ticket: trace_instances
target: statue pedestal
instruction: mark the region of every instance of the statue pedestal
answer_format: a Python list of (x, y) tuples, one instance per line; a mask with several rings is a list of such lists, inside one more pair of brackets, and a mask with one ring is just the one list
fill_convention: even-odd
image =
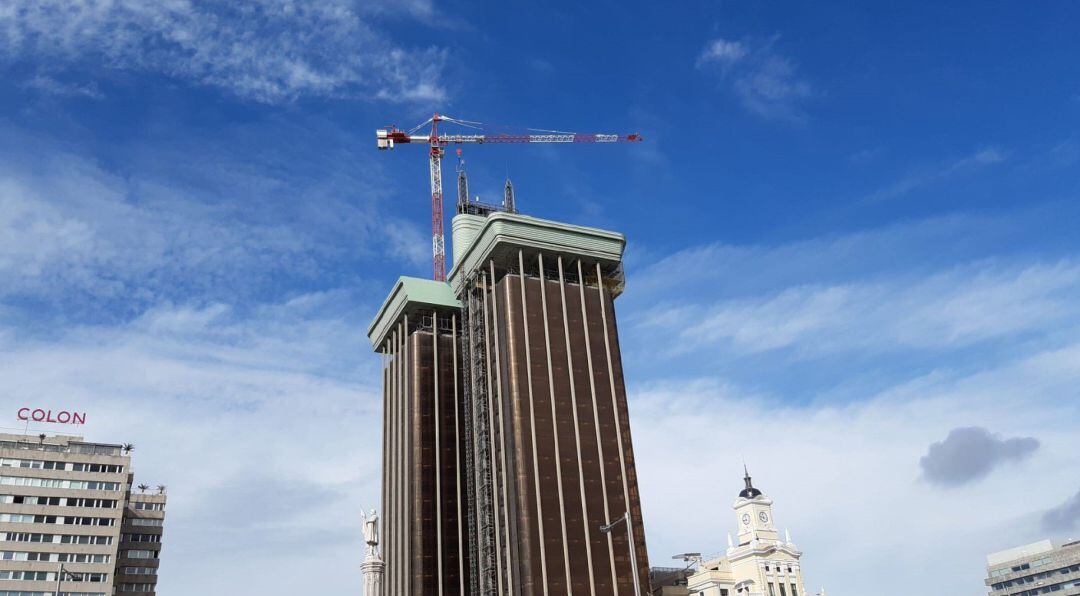
[(366, 560), (361, 564), (361, 568), (364, 578), (364, 596), (384, 596), (382, 585), (385, 568), (385, 564), (377, 554), (369, 554)]

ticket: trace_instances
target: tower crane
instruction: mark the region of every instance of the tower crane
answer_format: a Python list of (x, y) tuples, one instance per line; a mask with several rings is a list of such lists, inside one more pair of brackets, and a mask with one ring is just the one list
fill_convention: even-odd
[[(603, 143), (636, 142), (643, 140), (640, 134), (587, 134), (549, 130), (529, 129), (523, 134), (485, 134), (483, 123), (458, 119), (436, 113), (432, 117), (408, 131), (400, 130), (393, 126), (377, 130), (377, 145), (380, 150), (394, 149), (395, 145), (408, 143), (425, 144), (429, 147), (432, 222), (433, 278), (438, 281), (446, 281), (442, 177), (441, 161), (449, 144), (484, 143)], [(477, 133), (463, 134), (447, 134), (439, 130), (441, 121), (477, 130)], [(419, 131), (429, 125), (431, 129), (425, 134)]]

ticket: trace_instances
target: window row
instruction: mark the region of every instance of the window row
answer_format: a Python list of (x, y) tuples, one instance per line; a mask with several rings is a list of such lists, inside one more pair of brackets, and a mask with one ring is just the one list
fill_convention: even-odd
[[(52, 582), (57, 580), (57, 572), (51, 571), (0, 571), (0, 580), (25, 581), (47, 581)], [(108, 574), (104, 573), (85, 573), (65, 572), (64, 581), (101, 583), (107, 581)]]
[(121, 490), (124, 485), (120, 483), (114, 482), (91, 481), (59, 479), (4, 476), (0, 476), (0, 485), (24, 486), (52, 488), (117, 491)]
[(158, 551), (146, 550), (125, 550), (123, 556), (132, 559), (154, 559), (158, 558)]
[(1058, 569), (1041, 572), (1010, 580), (993, 584), (991, 589), (997, 590), (1039, 582), (1053, 577), (1057, 575), (1065, 575), (1080, 572), (1080, 564), (1070, 566)]
[(163, 519), (147, 518), (131, 518), (127, 520), (130, 525), (137, 526), (162, 527), (164, 521)]
[(26, 514), (12, 514), (4, 513), (0, 515), (0, 522), (19, 523), (27, 523), (92, 526), (111, 526), (115, 525), (116, 520), (112, 518), (73, 516), (40, 515)]
[(15, 551), (0, 551), (0, 560), (23, 561), (52, 562), (91, 563), (111, 563), (111, 555), (103, 554), (73, 553), (47, 553)]
[(154, 583), (135, 583), (129, 584), (125, 583), (120, 585), (119, 592), (150, 592), (154, 590)]
[(1041, 594), (1048, 594), (1053, 592), (1057, 592), (1071, 588), (1080, 587), (1080, 581), (1069, 581), (1038, 587), (1013, 594), (1012, 596), (1035, 596)]
[[(767, 584), (769, 596), (789, 596), (789, 594), (784, 583), (775, 583), (770, 582)], [(796, 584), (792, 583), (790, 584), (790, 596), (799, 596)]]
[(62, 535), (35, 533), (13, 532), (0, 532), (0, 541), (43, 543), (84, 544), (109, 545), (112, 544), (112, 536)]
[(124, 466), (120, 465), (76, 462), (67, 462), (48, 460), (4, 458), (0, 458), (0, 467), (54, 470), (115, 474), (123, 472)]
[(113, 499), (77, 498), (71, 497), (55, 497), (35, 496), (13, 495), (0, 495), (0, 504), (16, 504), (39, 505), (96, 508), (116, 508), (118, 501)]
[(166, 505), (163, 503), (139, 502), (131, 503), (131, 507), (136, 510), (164, 511)]
[(161, 535), (157, 534), (138, 534), (126, 533), (122, 535), (123, 539), (129, 542), (158, 543), (161, 542)]
[(120, 570), (122, 574), (131, 575), (157, 575), (157, 567), (124, 567)]
[(120, 456), (123, 448), (117, 445), (72, 443), (65, 445), (49, 444), (25, 441), (0, 441), (0, 449), (27, 450), (61, 453), (75, 453), (93, 455), (99, 455)]
[[(51, 591), (14, 591), (0, 590), (0, 596), (53, 596), (56, 594)], [(60, 593), (60, 596), (107, 596), (103, 593), (95, 592), (71, 592), (65, 591)]]

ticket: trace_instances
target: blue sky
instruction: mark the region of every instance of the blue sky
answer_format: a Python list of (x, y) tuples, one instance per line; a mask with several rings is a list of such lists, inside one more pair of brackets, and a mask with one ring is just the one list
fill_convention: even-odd
[(804, 552), (807, 579), (833, 594), (901, 594), (907, 585), (880, 582), (899, 566), (952, 594), (980, 594), (985, 553), (1036, 539), (1080, 534), (1080, 441), (1075, 432), (1080, 394), (1080, 41), (1074, 33), (1080, 7), (1074, 2), (1017, 3), (578, 3), (286, 2), (8, 2), (0, 7), (0, 400), (11, 412), (24, 403), (86, 409), (90, 439), (135, 442), (139, 480), (169, 485), (172, 499), (160, 594), (224, 593), (233, 585), (284, 595), (317, 579), (325, 590), (359, 590), (359, 511), (378, 495), (378, 365), (362, 332), (396, 276), (430, 273), (428, 182), (423, 148), (376, 152), (373, 130), (391, 123), (408, 128), (436, 112), (489, 123), (588, 132), (641, 132), (647, 142), (615, 146), (486, 146), (465, 150), (473, 191), (494, 201), (508, 170), (528, 214), (619, 230), (627, 235), (627, 290), (617, 303), (652, 563), (664, 566), (672, 553), (723, 550), (744, 458)]

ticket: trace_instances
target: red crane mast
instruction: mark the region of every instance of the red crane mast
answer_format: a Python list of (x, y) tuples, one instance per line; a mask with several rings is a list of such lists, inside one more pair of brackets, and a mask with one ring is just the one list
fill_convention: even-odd
[[(449, 144), (484, 143), (604, 143), (635, 142), (643, 140), (639, 134), (588, 134), (549, 130), (528, 129), (525, 134), (484, 134), (482, 123), (457, 119), (435, 113), (431, 118), (408, 131), (404, 131), (393, 127), (377, 130), (377, 145), (380, 150), (391, 150), (398, 144), (426, 144), (429, 148), (432, 218), (433, 278), (438, 281), (446, 281), (446, 268), (443, 209), (442, 170), (441, 161)], [(482, 131), (470, 134), (446, 134), (439, 131), (439, 122), (447, 122)], [(426, 134), (417, 134), (420, 129), (430, 124), (430, 131)]]

